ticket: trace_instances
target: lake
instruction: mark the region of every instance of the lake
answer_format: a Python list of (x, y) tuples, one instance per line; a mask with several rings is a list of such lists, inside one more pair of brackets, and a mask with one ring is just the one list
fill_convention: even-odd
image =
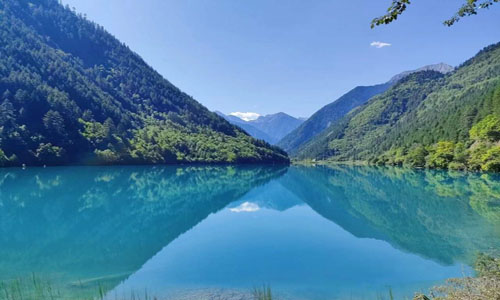
[(247, 299), (253, 288), (268, 285), (279, 299), (388, 299), (391, 292), (396, 299), (411, 299), (415, 292), (424, 291), (448, 278), (472, 274), (471, 266), (477, 253), (500, 250), (500, 179), (499, 175), (386, 168), (335, 166), (331, 167), (225, 166), (122, 166), (118, 167), (68, 167), (13, 169), (0, 169), (0, 279), (9, 290), (22, 285), (25, 293), (54, 293), (63, 298), (145, 299), (146, 295), (166, 299)]

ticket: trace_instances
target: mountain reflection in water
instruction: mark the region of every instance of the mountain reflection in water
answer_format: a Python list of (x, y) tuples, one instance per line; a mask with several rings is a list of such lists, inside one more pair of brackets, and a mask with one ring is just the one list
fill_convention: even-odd
[[(453, 275), (461, 269), (460, 264), (470, 265), (477, 253), (500, 248), (500, 179), (495, 175), (411, 170), (399, 168), (341, 167), (205, 166), (188, 167), (182, 166), (151, 167), (133, 166), (127, 167), (80, 167), (5, 169), (0, 171), (0, 279), (5, 280), (30, 276), (33, 272), (43, 278), (50, 278), (63, 293), (83, 292), (92, 296), (98, 285), (115, 292), (151, 284), (162, 296), (163, 291), (157, 285), (241, 289), (247, 280), (249, 289), (261, 280), (291, 294), (302, 283), (312, 289), (325, 290), (332, 285), (341, 293), (339, 286), (399, 285), (401, 272), (391, 269), (392, 262), (400, 261), (407, 268), (426, 262), (435, 274)], [(386, 258), (373, 267), (365, 247), (385, 247)], [(346, 256), (355, 250), (366, 265), (342, 265), (342, 255)], [(436, 275), (425, 278), (423, 270), (414, 272), (410, 282), (444, 279)], [(384, 282), (372, 281), (368, 276), (383, 278)], [(344, 244), (344, 249), (332, 247), (340, 242)], [(374, 272), (365, 276), (367, 265)], [(270, 257), (272, 253), (280, 253), (280, 257)], [(200, 262), (206, 255), (208, 262)], [(245, 257), (255, 261), (245, 262)], [(344, 267), (335, 271), (334, 266)]]

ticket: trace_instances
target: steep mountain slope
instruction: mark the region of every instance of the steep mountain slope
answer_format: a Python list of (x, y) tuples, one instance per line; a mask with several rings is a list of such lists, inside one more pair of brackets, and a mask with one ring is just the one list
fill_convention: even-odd
[(220, 116), (221, 116), (231, 123), (240, 127), (253, 137), (263, 140), (271, 144), (276, 144), (279, 140), (302, 124), (305, 120), (293, 117), (283, 112), (261, 116), (255, 120), (246, 121), (235, 116), (229, 115), (225, 115), (220, 112), (215, 112)]
[(0, 165), (46, 164), (159, 163), (194, 162), (288, 162), (284, 152), (261, 141), (255, 140), (207, 109), (163, 78), (137, 55), (98, 25), (90, 22), (61, 5), (55, 0), (0, 0), (0, 126)]
[[(302, 148), (296, 157), (305, 158), (344, 160), (371, 160), (382, 163), (403, 163), (405, 158), (415, 166), (446, 167), (455, 160), (453, 167), (492, 170), (500, 169), (500, 146), (495, 146), (500, 138), (500, 43), (486, 48), (447, 76), (434, 71), (424, 71), (408, 76), (384, 93), (373, 98), (362, 106), (352, 111)], [(400, 156), (400, 161), (393, 159)]]
[(365, 103), (371, 98), (384, 92), (399, 81), (409, 75), (416, 72), (433, 70), (445, 74), (450, 72), (455, 68), (443, 63), (425, 66), (416, 70), (408, 71), (403, 72), (394, 76), (387, 82), (382, 84), (371, 86), (358, 86), (342, 96), (338, 99), (322, 108), (314, 114), (300, 126), (295, 130), (291, 132), (278, 143), (279, 146), (291, 154), (296, 154), (299, 148), (306, 143), (319, 134), (333, 123), (340, 119), (353, 109)]
[(374, 96), (387, 90), (392, 85), (389, 83), (372, 86), (359, 86), (350, 91), (335, 101), (325, 106), (315, 113), (308, 119), (304, 122), (296, 129), (291, 132), (278, 142), (278, 145), (290, 154), (295, 154), (301, 145), (305, 144), (328, 127), (332, 123), (340, 119), (341, 118), (354, 108), (361, 105)]

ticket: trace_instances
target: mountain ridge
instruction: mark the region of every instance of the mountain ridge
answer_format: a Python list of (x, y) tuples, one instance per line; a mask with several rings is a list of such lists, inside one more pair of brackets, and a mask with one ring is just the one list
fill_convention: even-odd
[(442, 63), (427, 65), (414, 70), (402, 72), (392, 77), (388, 82), (395, 83), (407, 76), (413, 73), (415, 73), (423, 71), (436, 71), (443, 74), (447, 74), (451, 72), (456, 69), (454, 67), (445, 63), (441, 62)]
[(370, 86), (358, 86), (343, 95), (334, 101), (324, 106), (316, 112), (308, 119), (296, 129), (290, 133), (276, 144), (290, 154), (295, 155), (300, 147), (319, 134), (333, 123), (341, 118), (354, 108), (363, 104), (374, 96), (384, 92), (399, 81), (412, 73), (424, 70), (435, 70), (441, 72), (450, 72), (454, 69), (452, 66), (442, 63), (438, 64), (428, 65), (412, 71), (406, 71), (393, 76), (388, 82)]

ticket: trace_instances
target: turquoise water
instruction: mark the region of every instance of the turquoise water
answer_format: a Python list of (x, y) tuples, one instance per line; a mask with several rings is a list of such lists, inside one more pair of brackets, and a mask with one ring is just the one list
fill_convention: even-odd
[(351, 167), (252, 167), (248, 166), (194, 167), (172, 166), (167, 167), (133, 166), (127, 167), (77, 167), (10, 169), (0, 169), (0, 280), (5, 282), (17, 278), (28, 278), (34, 274), (52, 284), (65, 297), (96, 297), (100, 288), (109, 299), (130, 298), (132, 294), (147, 294), (167, 299), (245, 299), (254, 286), (270, 285), (274, 293), (282, 299), (388, 299), (390, 290), (397, 299), (411, 298), (416, 291), (424, 291), (447, 278), (471, 274), (471, 266), (477, 252), (489, 252), (500, 249), (500, 177), (494, 175), (431, 171), (419, 171), (397, 168)]

